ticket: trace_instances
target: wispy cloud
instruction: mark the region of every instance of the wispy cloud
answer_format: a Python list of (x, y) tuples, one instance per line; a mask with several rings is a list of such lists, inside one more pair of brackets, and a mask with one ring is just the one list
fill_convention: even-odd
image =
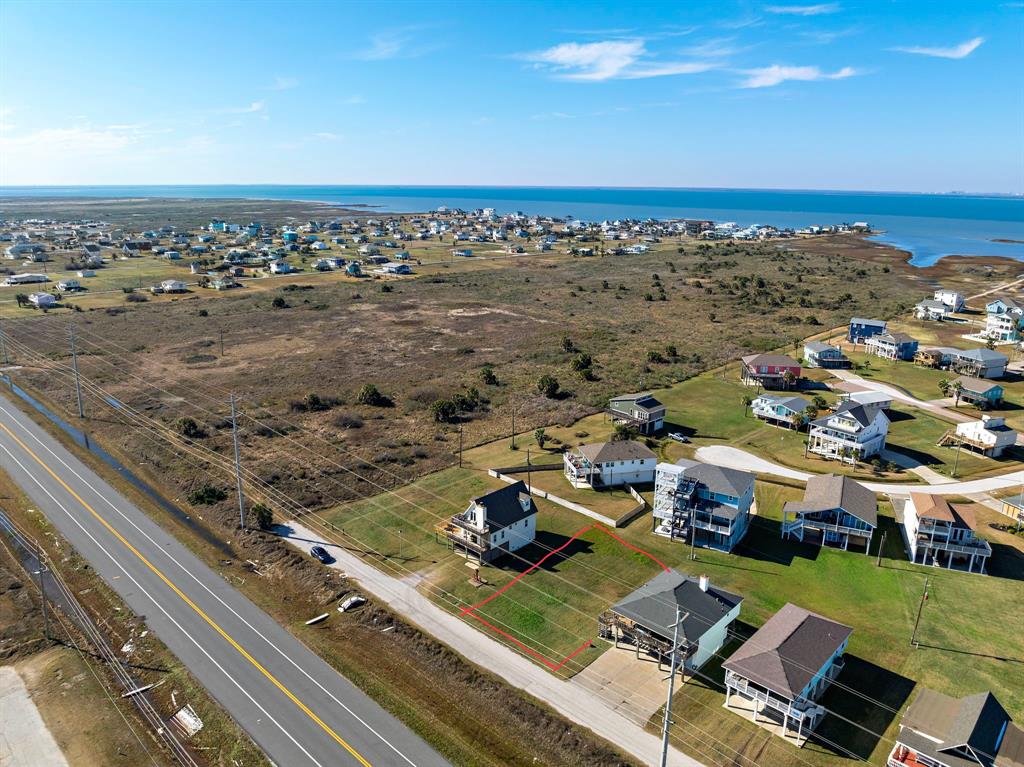
[(639, 79), (696, 73), (710, 70), (716, 65), (706, 61), (659, 61), (652, 59), (642, 39), (628, 40), (611, 40), (589, 43), (563, 43), (542, 51), (525, 54), (520, 57), (553, 73), (559, 79), (596, 82), (614, 79)]
[(343, 104), (348, 105), (358, 105), (366, 103), (366, 99), (363, 95), (359, 94), (353, 94), (342, 101)]
[(772, 5), (764, 7), (766, 12), (774, 14), (809, 16), (815, 16), (835, 13), (840, 10), (840, 4), (836, 2), (808, 5)]
[(325, 131), (321, 132), (318, 132), (314, 134), (316, 138), (328, 141), (337, 141), (343, 138), (343, 134), (339, 134), (332, 132)]
[(743, 88), (761, 88), (775, 86), (788, 81), (812, 81), (845, 79), (860, 73), (852, 67), (844, 67), (834, 72), (825, 72), (816, 66), (794, 66), (772, 65), (766, 67), (743, 70), (746, 79), (739, 86)]
[(403, 58), (414, 58), (436, 50), (441, 46), (434, 42), (424, 42), (421, 35), (427, 27), (407, 26), (383, 31), (375, 34), (370, 39), (370, 43), (367, 47), (347, 54), (349, 58), (365, 61), (382, 61)]
[(299, 85), (299, 81), (295, 78), (292, 77), (276, 76), (271, 84), (267, 88), (268, 90), (279, 91), (293, 89)]
[(219, 114), (251, 114), (263, 112), (266, 108), (266, 102), (261, 100), (251, 102), (250, 105), (238, 107), (227, 107), (217, 110)]
[(684, 48), (683, 53), (698, 59), (717, 59), (730, 57), (740, 52), (745, 48), (735, 45), (735, 37), (722, 37), (708, 39), (701, 43)]
[(985, 38), (978, 36), (953, 47), (927, 47), (919, 46), (897, 47), (890, 49), (892, 50), (906, 53), (951, 59), (964, 59), (984, 43)]

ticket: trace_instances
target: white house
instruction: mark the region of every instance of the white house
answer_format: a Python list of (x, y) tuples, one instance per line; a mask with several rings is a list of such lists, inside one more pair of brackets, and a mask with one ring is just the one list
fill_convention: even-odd
[(974, 537), (976, 524), (968, 509), (953, 507), (943, 496), (921, 493), (911, 493), (900, 512), (896, 503), (897, 521), (901, 523), (903, 536), (908, 558), (914, 563), (952, 568), (961, 566), (969, 572), (977, 570), (984, 575), (985, 563), (992, 552), (991, 545), (983, 539)]
[(964, 307), (965, 303), (965, 299), (963, 295), (956, 291), (940, 288), (934, 292), (934, 300), (942, 303), (949, 307), (954, 312), (960, 312)]
[(67, 278), (57, 282), (57, 289), (62, 292), (71, 292), (81, 290), (81, 284), (77, 279)]
[(634, 441), (616, 441), (610, 442), (585, 444), (563, 453), (563, 468), (566, 479), (576, 488), (593, 488), (653, 482), (657, 463), (657, 455), (644, 445)]
[(884, 448), (890, 421), (883, 411), (870, 409), (850, 401), (843, 401), (831, 414), (810, 422), (807, 450), (828, 459), (833, 459), (854, 464), (878, 454)]
[(865, 390), (867, 391), (853, 392), (849, 393), (842, 396), (842, 400), (861, 405), (868, 411), (878, 410), (887, 411), (892, 405), (893, 400), (891, 395), (884, 392), (879, 391)]
[(681, 648), (679, 660), (685, 669), (698, 670), (728, 642), (730, 629), (741, 612), (742, 597), (712, 586), (707, 575), (695, 578), (671, 569), (663, 571), (613, 606), (599, 618), (600, 635), (616, 644), (625, 643), (656, 657), (662, 662), (669, 662), (677, 612), (683, 617), (679, 625), (678, 638)]
[(923, 300), (915, 306), (914, 315), (917, 319), (941, 321), (949, 317), (955, 311), (947, 304), (938, 300)]
[(186, 283), (179, 280), (169, 279), (161, 282), (160, 286), (163, 292), (168, 293), (174, 293), (185, 292), (187, 289)]
[(947, 444), (957, 444), (989, 457), (998, 457), (1007, 449), (1016, 443), (1017, 433), (1005, 424), (1005, 418), (982, 415), (981, 419), (957, 424), (954, 439), (946, 441)]
[(290, 264), (285, 261), (274, 261), (269, 264), (269, 269), (271, 274), (287, 274), (294, 271)]
[(49, 293), (36, 292), (29, 295), (28, 298), (29, 302), (38, 308), (47, 308), (55, 306), (57, 302), (57, 300), (55, 296)]
[(46, 274), (30, 273), (23, 273), (21, 274), (14, 274), (7, 277), (0, 285), (7, 286), (15, 286), (27, 284), (49, 282), (50, 278)]
[(475, 556), (481, 561), (489, 562), (507, 553), (517, 551), (532, 542), (536, 536), (536, 524), (537, 508), (524, 482), (518, 481), (507, 486), (473, 499), (465, 511), (452, 517), (439, 528), (453, 549)]

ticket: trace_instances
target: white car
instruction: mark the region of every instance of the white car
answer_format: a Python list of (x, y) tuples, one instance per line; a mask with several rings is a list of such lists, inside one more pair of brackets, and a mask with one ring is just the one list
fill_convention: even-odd
[(690, 442), (689, 438), (680, 432), (674, 432), (669, 434), (669, 438), (681, 443), (685, 444)]

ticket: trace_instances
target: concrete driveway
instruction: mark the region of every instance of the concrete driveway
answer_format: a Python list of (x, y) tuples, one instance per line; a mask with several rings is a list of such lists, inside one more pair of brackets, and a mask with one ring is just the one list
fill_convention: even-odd
[(607, 705), (624, 716), (640, 724), (646, 723), (664, 704), (667, 691), (667, 668), (659, 672), (657, 661), (642, 654), (638, 660), (634, 650), (623, 647), (618, 649), (612, 647), (571, 679), (572, 683), (597, 696)]

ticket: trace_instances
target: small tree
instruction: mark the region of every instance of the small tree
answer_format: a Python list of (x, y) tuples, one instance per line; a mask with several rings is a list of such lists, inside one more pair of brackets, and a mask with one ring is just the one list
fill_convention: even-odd
[(363, 386), (357, 395), (357, 403), (365, 405), (383, 407), (390, 403), (389, 398), (382, 394), (374, 384), (368, 383)]
[(574, 343), (571, 338), (567, 336), (563, 336), (561, 340), (561, 347), (564, 352), (570, 353), (576, 350)]
[(539, 378), (537, 385), (538, 391), (548, 398), (553, 399), (558, 395), (560, 389), (560, 385), (557, 379), (550, 375), (546, 374)]
[(271, 509), (267, 506), (261, 503), (256, 503), (251, 507), (250, 512), (252, 519), (260, 530), (266, 530), (273, 526), (273, 514)]
[(985, 345), (986, 349), (992, 350), (995, 349), (995, 341), (993, 338), (989, 337), (986, 341)]
[(815, 407), (819, 412), (827, 408), (827, 402), (823, 396), (819, 394), (815, 394), (812, 400)]
[(951, 383), (948, 379), (944, 378), (938, 382), (938, 387), (943, 396), (948, 397), (950, 393)]
[(637, 437), (638, 433), (635, 428), (627, 424), (620, 423), (615, 426), (611, 441), (629, 441), (634, 439)]
[(456, 421), (458, 417), (459, 409), (458, 404), (450, 399), (438, 399), (431, 403), (429, 409), (435, 421), (439, 423), (452, 423)]
[(665, 347), (665, 355), (670, 359), (677, 359), (679, 355), (676, 345), (670, 344)]
[(281, 309), (288, 308), (288, 304), (283, 297), (278, 296), (273, 299), (271, 303), (271, 306), (276, 309)]
[(962, 392), (963, 388), (963, 384), (959, 381), (954, 381), (950, 386), (954, 400), (954, 407), (958, 407)]
[(204, 431), (194, 419), (186, 416), (178, 419), (175, 423), (175, 427), (180, 434), (187, 438), (192, 439), (198, 438), (205, 435)]
[(747, 417), (747, 412), (752, 404), (753, 400), (750, 395), (744, 394), (741, 399), (744, 409), (744, 417)]
[(544, 428), (537, 428), (534, 433), (534, 438), (539, 448), (543, 450), (548, 440), (548, 436), (547, 436)]
[(804, 415), (807, 422), (812, 421), (817, 418), (819, 413), (818, 409), (815, 404), (812, 403), (807, 406), (804, 411)]
[(789, 388), (795, 383), (796, 379), (795, 374), (791, 370), (787, 369), (783, 374), (782, 378), (785, 388)]
[(570, 362), (570, 366), (572, 370), (578, 372), (590, 369), (593, 363), (593, 358), (589, 353), (580, 351)]
[(499, 381), (498, 380), (493, 367), (489, 365), (485, 365), (480, 372), (480, 377), (483, 384), (493, 386), (498, 385)]
[(659, 351), (655, 350), (650, 350), (647, 354), (647, 360), (649, 363), (658, 364), (665, 363), (666, 359), (664, 355)]

